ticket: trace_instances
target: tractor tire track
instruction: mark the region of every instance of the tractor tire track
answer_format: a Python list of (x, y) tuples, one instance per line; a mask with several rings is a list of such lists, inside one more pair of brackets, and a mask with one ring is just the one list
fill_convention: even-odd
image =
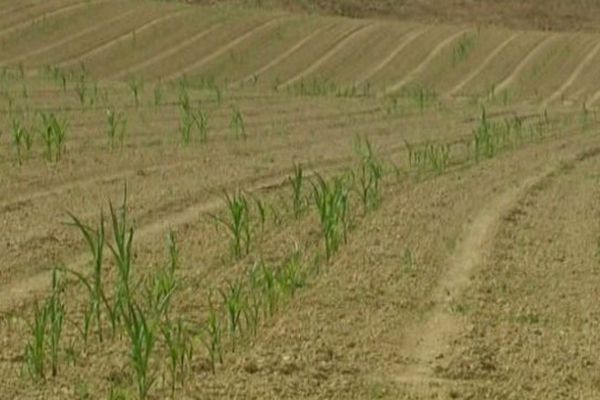
[(231, 49), (237, 46), (253, 35), (268, 28), (281, 21), (281, 18), (275, 18), (257, 25), (232, 41), (223, 46), (220, 47), (207, 56), (192, 64), (182, 69), (172, 73), (163, 78), (164, 81), (169, 81), (174, 80), (191, 72), (200, 68), (210, 62), (216, 59)]
[(473, 70), (460, 82), (446, 94), (446, 98), (451, 98), (465, 86), (481, 73), (487, 66), (491, 64), (498, 55), (511, 43), (521, 35), (516, 33), (515, 33), (501, 43), (482, 61), (478, 67)]
[(561, 87), (545, 99), (542, 104), (542, 108), (546, 108), (548, 104), (552, 102), (562, 96), (577, 79), (581, 74), (583, 70), (591, 64), (594, 58), (600, 50), (600, 41), (590, 50), (586, 56), (579, 64), (567, 79), (561, 86)]
[(379, 93), (379, 97), (386, 94), (396, 92), (412, 80), (419, 74), (432, 62), (434, 58), (442, 52), (444, 48), (459, 37), (469, 31), (469, 29), (463, 29), (456, 32), (437, 44), (424, 60), (411, 71), (407, 74), (399, 81), (388, 87), (381, 93)]
[(499, 93), (506, 89), (510, 85), (517, 79), (519, 75), (529, 64), (532, 60), (536, 57), (559, 37), (558, 35), (549, 35), (543, 39), (524, 57), (510, 74), (503, 80), (495, 86), (494, 92)]
[[(541, 187), (544, 182), (557, 176), (565, 170), (563, 162), (554, 162), (542, 172), (524, 179), (493, 198), (484, 209), (480, 210), (472, 222), (467, 226), (463, 239), (450, 259), (448, 269), (440, 278), (432, 297), (433, 307), (426, 321), (410, 330), (407, 337), (406, 346), (408, 364), (403, 368), (396, 381), (400, 383), (427, 385), (434, 382), (444, 383), (446, 381), (435, 376), (435, 368), (440, 358), (449, 351), (453, 340), (463, 331), (460, 319), (451, 310), (452, 303), (460, 297), (469, 284), (473, 272), (481, 263), (488, 249), (493, 243), (493, 238), (502, 220), (525, 195), (536, 188)], [(600, 154), (600, 147), (596, 147), (567, 158), (566, 163), (573, 164)]]
[(387, 56), (372, 68), (365, 73), (356, 83), (359, 84), (366, 82), (382, 70), (388, 65), (407, 47), (420, 37), (426, 33), (432, 28), (428, 27), (425, 27), (420, 29), (406, 33), (403, 39), (393, 51)]
[(367, 24), (355, 27), (345, 32), (337, 43), (332, 47), (321, 57), (315, 61), (305, 69), (277, 87), (278, 90), (283, 89), (302, 79), (304, 77), (314, 72), (322, 65), (330, 59), (340, 50), (354, 39), (358, 34), (366, 32), (374, 28), (375, 24)]

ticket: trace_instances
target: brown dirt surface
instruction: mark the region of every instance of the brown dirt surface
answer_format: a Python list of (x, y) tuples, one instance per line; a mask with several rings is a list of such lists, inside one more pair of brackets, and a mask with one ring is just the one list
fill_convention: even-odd
[(597, 22), (600, 17), (600, 2), (593, 0), (575, 0), (571, 1), (555, 0), (481, 0), (477, 1), (461, 0), (305, 0), (301, 1), (279, 0), (234, 0), (228, 1), (216, 0), (186, 0), (191, 3), (216, 5), (226, 3), (249, 6), (278, 7), (295, 11), (305, 11), (358, 18), (371, 17), (390, 18), (413, 21), (418, 20), (426, 23), (441, 22), (461, 24), (465, 23), (474, 24), (503, 26), (511, 28), (566, 31), (583, 30), (597, 31), (599, 28)]

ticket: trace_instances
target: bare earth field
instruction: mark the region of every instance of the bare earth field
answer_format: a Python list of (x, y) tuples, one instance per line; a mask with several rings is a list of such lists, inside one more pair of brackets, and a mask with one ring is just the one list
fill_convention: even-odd
[(0, 0), (0, 377), (0, 399), (600, 399), (600, 307), (597, 301), (600, 287), (600, 83), (600, 37), (592, 24), (600, 9), (596, 2), (479, 2), (403, 1), (205, 2), (201, 5), (143, 0)]

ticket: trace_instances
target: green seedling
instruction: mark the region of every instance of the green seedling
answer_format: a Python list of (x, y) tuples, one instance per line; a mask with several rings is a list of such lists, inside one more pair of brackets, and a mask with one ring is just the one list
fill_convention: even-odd
[(173, 232), (170, 232), (168, 238), (169, 260), (165, 268), (156, 272), (152, 277), (151, 281), (147, 288), (147, 296), (149, 305), (154, 314), (154, 319), (159, 320), (162, 318), (167, 318), (169, 311), (171, 299), (177, 287), (177, 283), (175, 273), (179, 263), (179, 253)]
[(162, 104), (163, 96), (163, 90), (162, 86), (159, 81), (159, 83), (155, 85), (154, 90), (154, 103), (156, 107), (160, 106)]
[(222, 326), (217, 312), (212, 303), (212, 301), (209, 297), (209, 314), (205, 326), (205, 334), (202, 339), (203, 343), (208, 351), (211, 367), (213, 374), (216, 372), (216, 362), (223, 363), (222, 334)]
[(302, 265), (300, 261), (300, 253), (296, 251), (288, 260), (286, 260), (279, 270), (275, 278), (283, 296), (293, 297), (297, 289), (304, 287), (306, 283), (305, 277), (302, 271)]
[(12, 124), (12, 137), (17, 157), (17, 161), (20, 166), (23, 162), (23, 152), (29, 152), (32, 146), (33, 142), (33, 138), (29, 130), (26, 129), (17, 119), (13, 119)]
[(48, 322), (49, 326), (48, 337), (51, 368), (51, 372), (53, 377), (57, 376), (58, 372), (58, 356), (60, 348), (60, 342), (62, 335), (65, 316), (65, 307), (62, 301), (61, 296), (63, 289), (59, 270), (55, 268), (52, 275), (52, 293), (46, 305)]
[(134, 228), (130, 226), (128, 221), (127, 200), (127, 187), (125, 186), (124, 191), (123, 202), (120, 210), (116, 210), (111, 203), (109, 203), (110, 213), (110, 217), (113, 233), (113, 244), (108, 243), (108, 247), (113, 256), (117, 269), (117, 297), (115, 307), (120, 310), (122, 316), (129, 311), (132, 302), (131, 283), (131, 270), (133, 257), (132, 248), (134, 233)]
[(317, 174), (316, 180), (313, 184), (314, 201), (318, 212), (325, 244), (327, 261), (337, 251), (341, 243), (347, 241), (347, 233), (349, 226), (349, 194), (343, 179), (337, 178), (331, 183), (326, 182), (321, 176)]
[(230, 128), (233, 134), (236, 139), (243, 138), (241, 139), (246, 139), (246, 133), (245, 124), (243, 116), (241, 112), (238, 108), (234, 108), (232, 114), (230, 122)]
[(383, 177), (383, 165), (377, 158), (374, 153), (371, 143), (366, 137), (365, 139), (357, 141), (356, 149), (360, 159), (358, 170), (353, 176), (355, 181), (358, 185), (358, 191), (363, 207), (365, 214), (370, 210), (378, 207), (381, 200), (381, 191), (380, 182)]
[(68, 121), (57, 118), (53, 112), (48, 113), (40, 112), (41, 119), (40, 134), (46, 147), (46, 155), (48, 160), (56, 162), (60, 159), (65, 150), (65, 142), (68, 129)]
[(225, 193), (225, 201), (227, 206), (228, 218), (222, 218), (217, 216), (213, 216), (214, 220), (226, 227), (231, 237), (231, 251), (233, 256), (237, 259), (241, 258), (244, 253), (248, 253), (250, 248), (251, 240), (250, 209), (248, 201), (246, 197), (243, 193), (238, 191), (231, 195)]
[(292, 203), (294, 216), (297, 220), (303, 214), (306, 208), (307, 204), (306, 198), (303, 194), (304, 178), (304, 173), (303, 168), (301, 164), (294, 164), (294, 168), (293, 173), (288, 179), (292, 188)]
[(453, 57), (452, 62), (453, 66), (455, 66), (466, 59), (476, 44), (476, 36), (471, 34), (464, 34), (458, 43), (453, 50)]
[(219, 291), (226, 311), (228, 330), (232, 346), (232, 352), (236, 352), (236, 344), (237, 336), (241, 335), (241, 319), (244, 302), (243, 287), (241, 281), (238, 281), (233, 283), (229, 283), (226, 289)]
[(138, 108), (140, 104), (140, 98), (144, 83), (142, 79), (138, 77), (130, 77), (132, 78), (128, 79), (127, 83), (131, 91), (134, 98), (134, 103), (136, 108)]
[(39, 308), (37, 302), (34, 306), (34, 319), (32, 324), (30, 324), (30, 329), (32, 337), (25, 347), (25, 367), (30, 377), (35, 381), (45, 378), (45, 371), (46, 353), (45, 349), (46, 341), (46, 329), (48, 318), (48, 311), (46, 306)]
[(126, 130), (127, 120), (123, 112), (116, 112), (111, 108), (107, 108), (106, 113), (108, 126), (107, 127), (107, 134), (109, 138), (110, 142), (111, 149), (114, 149), (117, 140), (122, 151)]
[(134, 303), (130, 302), (123, 313), (124, 324), (130, 341), (131, 349), (130, 357), (135, 375), (139, 399), (145, 400), (155, 380), (151, 370), (150, 361), (156, 342), (156, 335), (152, 323), (148, 321), (142, 309)]
[(177, 381), (183, 386), (185, 382), (186, 371), (191, 365), (193, 350), (190, 334), (186, 329), (181, 318), (175, 323), (167, 322), (161, 326), (161, 330), (164, 341), (167, 346), (169, 361), (169, 370), (171, 377), (171, 396), (173, 399)]

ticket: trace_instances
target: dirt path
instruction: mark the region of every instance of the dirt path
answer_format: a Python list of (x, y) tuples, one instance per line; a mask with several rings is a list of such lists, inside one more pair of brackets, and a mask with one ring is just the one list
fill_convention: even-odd
[(448, 358), (453, 342), (464, 331), (467, 324), (464, 317), (460, 316), (452, 309), (470, 283), (474, 271), (480, 264), (494, 242), (494, 237), (504, 216), (508, 214), (524, 196), (535, 188), (542, 187), (546, 180), (553, 178), (565, 170), (565, 165), (574, 164), (598, 153), (600, 148), (596, 147), (579, 153), (562, 162), (554, 162), (542, 172), (519, 182), (494, 198), (467, 226), (463, 238), (449, 262), (448, 269), (441, 278), (432, 297), (434, 306), (424, 322), (410, 329), (406, 337), (406, 356), (408, 363), (399, 373), (396, 381), (400, 383), (425, 387), (433, 383), (457, 383), (439, 378), (436, 373), (437, 368), (447, 368)]
[(474, 69), (462, 80), (453, 88), (446, 94), (447, 98), (454, 96), (458, 92), (465, 86), (481, 73), (487, 66), (491, 64), (498, 55), (511, 43), (521, 35), (516, 33), (509, 37), (501, 43), (482, 61), (478, 67)]
[(434, 48), (423, 61), (401, 79), (397, 82), (390, 86), (385, 89), (383, 93), (380, 93), (380, 96), (386, 94), (394, 92), (400, 89), (412, 80), (428, 66), (433, 60), (436, 56), (440, 54), (443, 50), (447, 46), (459, 37), (469, 31), (469, 29), (463, 29), (456, 32), (440, 42)]

